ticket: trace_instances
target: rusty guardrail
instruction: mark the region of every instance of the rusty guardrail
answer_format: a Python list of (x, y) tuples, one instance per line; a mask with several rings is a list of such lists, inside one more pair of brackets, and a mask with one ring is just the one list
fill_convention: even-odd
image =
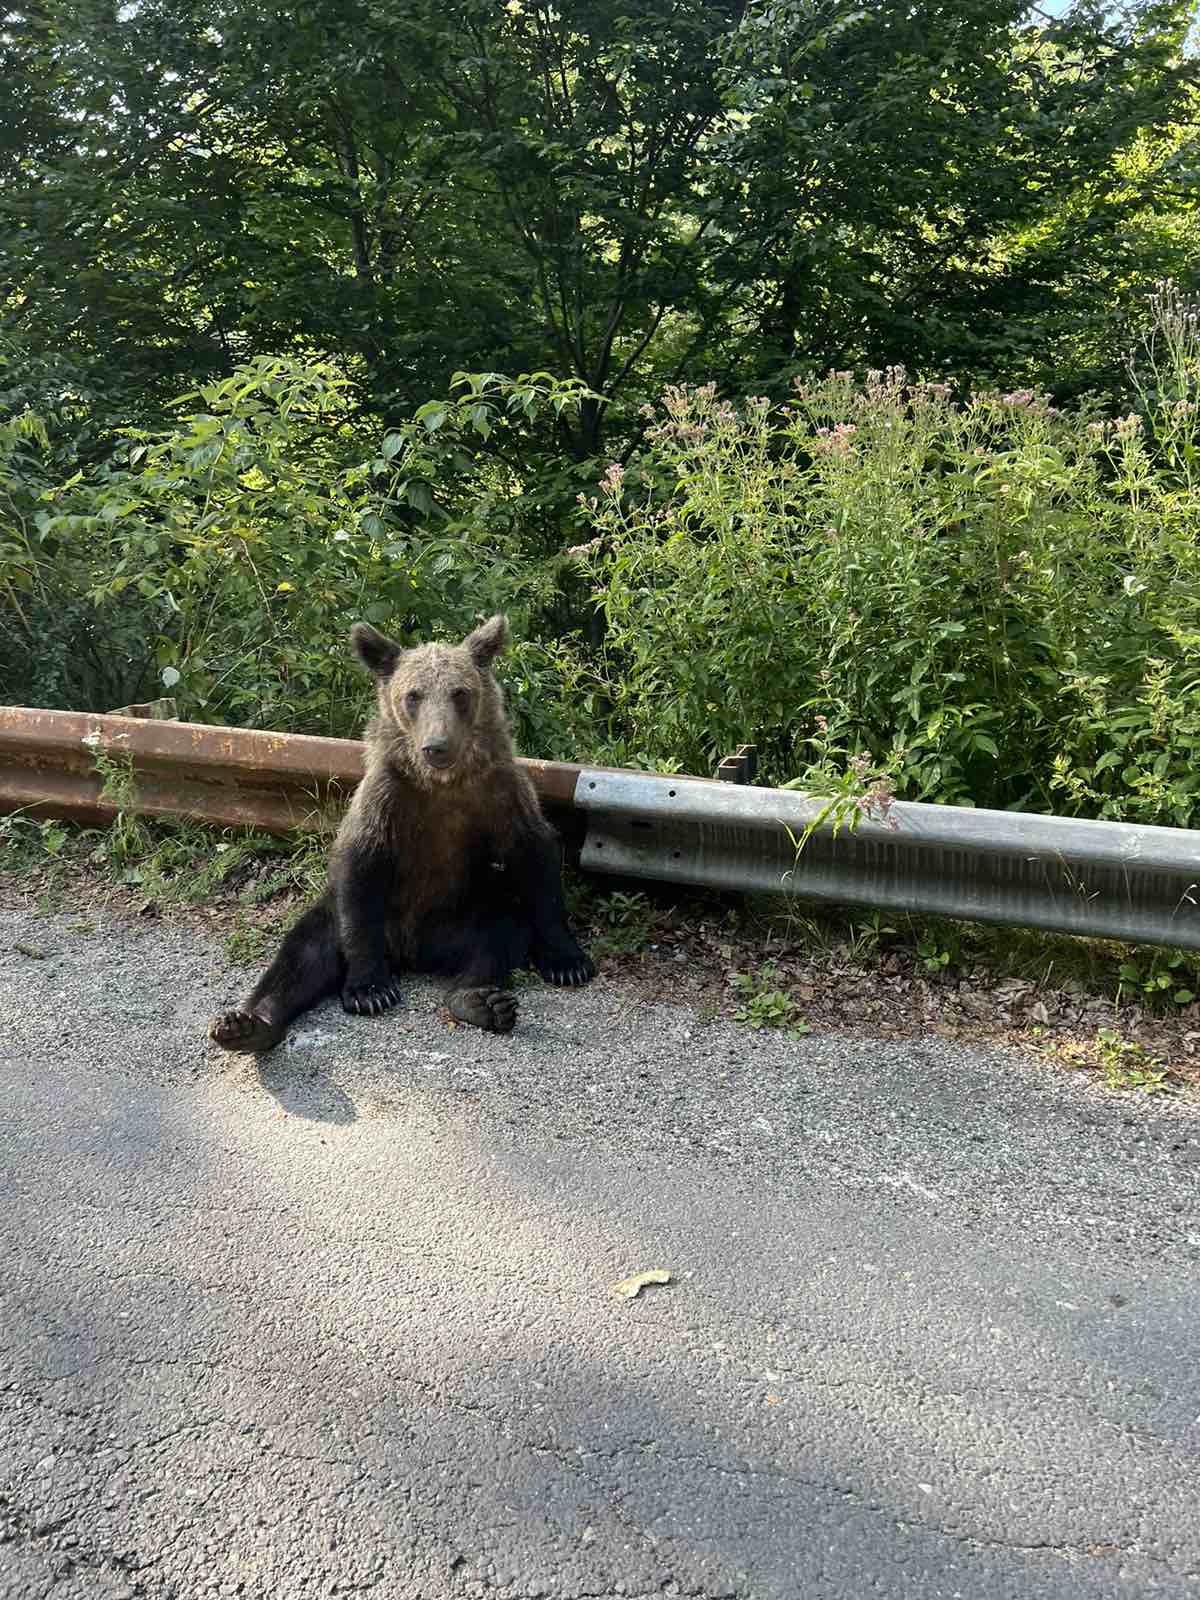
[[(65, 818), (92, 825), (110, 822), (118, 805), (103, 793), (104, 781), (97, 756), (130, 760), (136, 777), (137, 809), (149, 815), (174, 815), (226, 826), (242, 826), (282, 835), (313, 824), (329, 805), (344, 802), (362, 777), (362, 744), (358, 741), (147, 719), (135, 716), (0, 707), (0, 813), (25, 812), (33, 816)], [(524, 761), (543, 802), (551, 809), (571, 806), (580, 767), (564, 763)]]
[[(1200, 948), (1200, 831), (902, 802), (892, 806), (887, 827), (870, 819), (837, 831), (822, 821), (823, 803), (797, 792), (753, 787), (754, 748), (745, 745), (718, 770), (723, 781), (525, 760), (546, 810), (570, 815), (582, 837), (581, 865), (595, 872), (731, 890), (783, 893), (805, 900), (860, 904), (1143, 943)], [(131, 716), (0, 708), (0, 809), (102, 824), (116, 814), (117, 801), (105, 792), (96, 756), (127, 756), (133, 764), (138, 810), (284, 834), (314, 823), (329, 804), (343, 801), (362, 776), (362, 745), (353, 741), (189, 724)]]

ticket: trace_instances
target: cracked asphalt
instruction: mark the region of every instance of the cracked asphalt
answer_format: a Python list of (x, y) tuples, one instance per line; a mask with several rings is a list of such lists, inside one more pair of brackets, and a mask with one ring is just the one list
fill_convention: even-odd
[[(205, 1020), (247, 985), (206, 937), (163, 922), (87, 926), (0, 909), (0, 1229), (0, 1595), (6, 1600), (307, 1596), (704, 1597), (708, 1600), (1105, 1597), (1200, 1594), (1200, 1101), (1123, 1097), (1015, 1054), (949, 1045), (756, 1035), (599, 984), (581, 994), (530, 989), (511, 1040), (442, 1025), (431, 989), (409, 987), (406, 1010), (372, 1021), (323, 1008), (262, 1068), (207, 1046)], [(661, 1266), (674, 1280), (625, 1302), (609, 1292), (615, 1279)]]

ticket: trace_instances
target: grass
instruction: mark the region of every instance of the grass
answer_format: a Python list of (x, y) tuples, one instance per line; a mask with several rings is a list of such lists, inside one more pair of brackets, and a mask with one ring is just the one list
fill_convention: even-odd
[(1172, 1092), (1180, 1085), (1179, 1077), (1140, 1041), (1128, 1038), (1115, 1028), (1099, 1028), (1090, 1040), (1071, 1041), (1064, 1045), (1045, 1047), (1045, 1051), (1074, 1069), (1100, 1071), (1108, 1089), (1118, 1092), (1138, 1091), (1150, 1095)]
[(250, 924), (245, 913), (283, 898), (308, 897), (318, 892), (324, 881), (329, 836), (323, 830), (288, 840), (240, 829), (214, 829), (184, 820), (159, 821), (127, 816), (122, 812), (108, 829), (88, 829), (20, 814), (0, 817), (0, 850), (8, 873), (37, 879), (39, 910), (59, 909), (59, 901), (82, 873), (135, 895), (142, 906), (206, 906), (217, 900), (240, 909), (241, 948), (248, 948)]
[(229, 962), (240, 965), (252, 965), (260, 961), (274, 942), (272, 929), (240, 919), (225, 939), (225, 952)]
[(1097, 1033), (1097, 1047), (1108, 1088), (1119, 1090), (1139, 1089), (1149, 1093), (1163, 1092), (1170, 1087), (1168, 1070), (1138, 1042), (1124, 1039), (1115, 1030), (1103, 1029)]

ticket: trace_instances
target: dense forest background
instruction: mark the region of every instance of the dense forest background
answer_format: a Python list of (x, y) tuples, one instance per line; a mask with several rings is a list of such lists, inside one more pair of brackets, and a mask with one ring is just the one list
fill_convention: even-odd
[(773, 779), (832, 780), (858, 757), (908, 796), (1192, 821), (1200, 724), (1200, 422), (1197, 71), (1190, 4), (1028, 6), (1006, 0), (573, 3), (319, 0), (284, 11), (259, 4), (76, 0), (7, 9), (0, 29), (0, 698), (99, 710), (169, 690), (187, 717), (350, 733), (364, 704), (342, 640), (358, 614), (412, 639), (464, 629), (491, 607), (508, 609), (520, 638), (506, 675), (526, 750), (703, 770), (724, 747), (755, 738)]

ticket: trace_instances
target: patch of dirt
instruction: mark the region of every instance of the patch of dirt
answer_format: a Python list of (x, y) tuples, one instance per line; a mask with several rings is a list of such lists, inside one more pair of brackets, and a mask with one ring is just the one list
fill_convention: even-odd
[(1038, 1053), (1071, 1068), (1100, 1069), (1110, 1054), (1099, 1035), (1116, 1034), (1134, 1062), (1149, 1070), (1165, 1069), (1175, 1085), (1200, 1089), (1200, 1002), (1162, 1015), (1090, 990), (1076, 980), (1057, 988), (999, 973), (982, 963), (930, 975), (914, 952), (903, 949), (884, 950), (872, 961), (854, 961), (847, 950), (815, 951), (801, 944), (771, 943), (704, 927), (663, 928), (660, 923), (647, 950), (602, 958), (602, 970), (646, 999), (689, 1005), (708, 1018), (731, 1017), (743, 1002), (730, 983), (734, 975), (772, 966), (770, 985), (791, 997), (810, 1030), (900, 1039), (934, 1035), (963, 1042), (1003, 1044)]

